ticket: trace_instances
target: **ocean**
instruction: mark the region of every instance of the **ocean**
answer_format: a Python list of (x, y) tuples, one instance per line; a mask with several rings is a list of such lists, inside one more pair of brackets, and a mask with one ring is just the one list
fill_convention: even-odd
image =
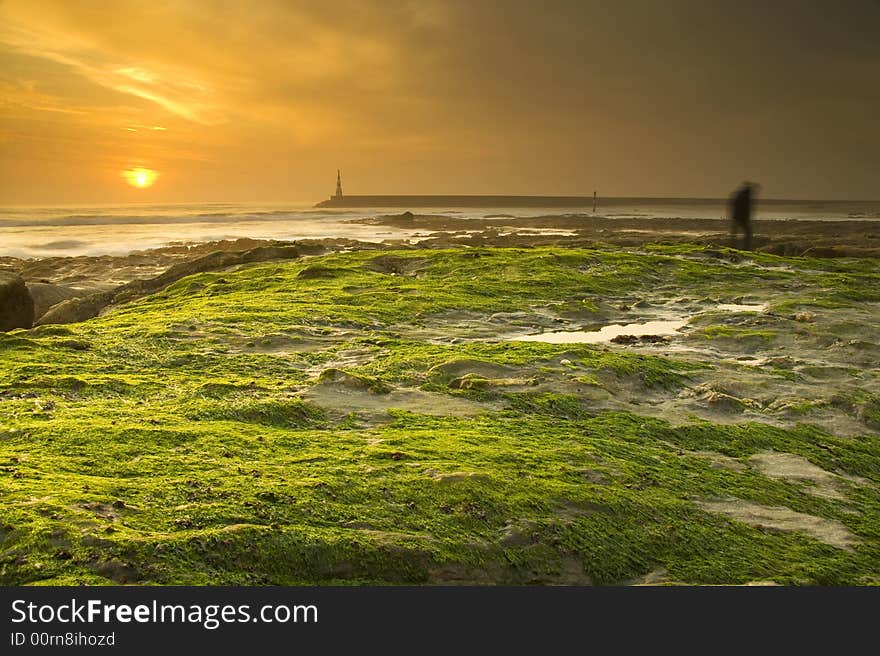
[[(403, 208), (383, 209), (317, 209), (310, 203), (200, 203), (194, 204), (24, 207), (0, 207), (0, 256), (26, 258), (92, 255), (125, 255), (131, 252), (168, 246), (241, 238), (291, 240), (313, 238), (345, 238), (377, 242), (389, 239), (418, 240), (426, 235), (425, 229), (404, 229), (356, 223), (355, 219), (402, 213)], [(599, 198), (596, 216), (627, 218), (725, 218), (725, 200), (700, 199)], [(880, 220), (880, 201), (815, 201), (759, 200), (756, 212), (757, 219), (838, 220)], [(439, 208), (414, 208), (415, 213), (453, 216), (458, 218), (523, 217), (554, 215), (582, 216), (587, 222), (592, 214), (592, 207), (562, 211), (558, 208)]]

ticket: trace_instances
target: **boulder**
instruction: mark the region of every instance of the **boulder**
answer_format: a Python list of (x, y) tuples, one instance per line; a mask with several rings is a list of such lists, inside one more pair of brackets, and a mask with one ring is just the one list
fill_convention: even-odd
[(114, 293), (110, 291), (91, 295), (83, 298), (74, 298), (63, 301), (55, 305), (37, 320), (37, 325), (58, 324), (66, 324), (84, 321), (97, 316), (103, 308), (107, 306), (113, 298)]
[(198, 273), (221, 270), (241, 264), (283, 259), (293, 259), (302, 255), (295, 246), (276, 245), (259, 247), (243, 252), (216, 251), (201, 257), (176, 264), (157, 277), (143, 280), (135, 280), (109, 291), (96, 293), (85, 297), (68, 299), (54, 306), (37, 320), (39, 325), (52, 324), (64, 324), (84, 321), (98, 316), (105, 308), (134, 300), (159, 291), (185, 277)]
[(0, 331), (7, 331), (19, 328), (31, 328), (34, 321), (34, 301), (23, 279), (16, 274), (0, 273)]
[(83, 292), (67, 287), (48, 283), (36, 282), (27, 282), (27, 287), (34, 302), (34, 315), (36, 320), (42, 317), (51, 307), (66, 300), (82, 296)]

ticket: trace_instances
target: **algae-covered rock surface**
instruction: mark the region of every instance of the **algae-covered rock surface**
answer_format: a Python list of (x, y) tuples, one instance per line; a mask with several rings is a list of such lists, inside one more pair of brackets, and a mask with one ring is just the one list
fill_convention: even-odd
[[(150, 295), (110, 307), (87, 321), (0, 334), (0, 584), (620, 584), (643, 583), (743, 584), (755, 581), (818, 585), (880, 584), (880, 277), (875, 260), (790, 258), (683, 244), (634, 248), (468, 248), (353, 251), (228, 267), (185, 277)], [(583, 338), (613, 325), (620, 340)], [(645, 325), (670, 328), (656, 335)]]

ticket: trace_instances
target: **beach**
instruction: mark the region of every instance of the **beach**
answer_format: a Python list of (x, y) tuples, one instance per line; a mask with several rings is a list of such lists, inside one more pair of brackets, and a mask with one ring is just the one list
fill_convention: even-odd
[[(596, 215), (585, 210), (562, 213), (550, 208), (489, 208), (418, 210), (411, 212), (372, 210), (317, 210), (308, 205), (227, 204), (172, 206), (9, 208), (0, 210), (0, 271), (19, 272), (27, 281), (57, 284), (82, 292), (103, 291), (133, 280), (154, 277), (172, 265), (216, 250), (233, 251), (274, 242), (307, 242), (335, 248), (358, 248), (357, 244), (433, 248), (441, 246), (584, 245), (593, 243), (635, 247), (648, 243), (691, 243), (733, 246), (723, 200), (658, 203), (657, 199), (630, 199), (612, 204)], [(757, 212), (755, 249), (778, 255), (833, 257), (877, 257), (880, 253), (880, 203), (852, 202), (781, 201), (768, 203)]]
[[(425, 642), (473, 652), (596, 643), (597, 628), (617, 640), (622, 616), (652, 644), (682, 648), (682, 618), (709, 632), (764, 645), (767, 632), (787, 642), (824, 635), (862, 647), (871, 624), (861, 588), (880, 588), (880, 90), (880, 0), (833, 3), (451, 1), (128, 3), (0, 0), (0, 596), (11, 604), (8, 632), (11, 646), (117, 646), (123, 650), (243, 650), (274, 644), (335, 652), (349, 646), (407, 650)], [(749, 596), (747, 621), (736, 627), (708, 596)]]

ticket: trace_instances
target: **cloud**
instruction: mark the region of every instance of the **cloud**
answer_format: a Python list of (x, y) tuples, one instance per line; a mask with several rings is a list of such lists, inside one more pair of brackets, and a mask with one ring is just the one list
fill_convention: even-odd
[(187, 121), (209, 126), (233, 123), (288, 125), (295, 140), (325, 138), (331, 131), (350, 138), (359, 131), (366, 136), (385, 121), (370, 117), (376, 111), (384, 115), (396, 102), (411, 103), (405, 96), (408, 83), (425, 73), (413, 69), (422, 58), (419, 46), (408, 41), (411, 36), (425, 35), (443, 25), (444, 12), (429, 3), (389, 2), (373, 5), (344, 1), (325, 7), (314, 3), (260, 2), (243, 13), (237, 3), (116, 3), (112, 22), (101, 14), (106, 5), (92, 3), (46, 2), (8, 2), (0, 5), (0, 44), (21, 53), (64, 65), (75, 75), (104, 88), (147, 101)]
[[(441, 191), (571, 193), (598, 185), (608, 193), (720, 195), (748, 169), (762, 175), (769, 194), (775, 177), (790, 188), (779, 194), (799, 194), (789, 163), (832, 148), (852, 155), (846, 183), (825, 194), (867, 195), (875, 168), (867, 153), (880, 147), (874, 124), (880, 105), (880, 44), (874, 35), (879, 13), (875, 2), (852, 0), (845, 8), (802, 1), (707, 3), (697, 0), (546, 1), (392, 0), (339, 0), (327, 3), (268, 0), (246, 4), (229, 0), (89, 2), (7, 0), (0, 4), (0, 84), (5, 91), (0, 127), (18, 162), (14, 175), (26, 176), (27, 161), (44, 161), (49, 147), (58, 159), (88, 157), (128, 168), (152, 157), (168, 170), (160, 188), (170, 190), (175, 180), (209, 178), (204, 195), (255, 186), (269, 194), (286, 195), (294, 179), (300, 194), (324, 196), (323, 171), (345, 166), (353, 190)], [(801, 188), (812, 192), (831, 176), (822, 159), (803, 173)]]
[(153, 102), (170, 112), (191, 121), (211, 125), (224, 121), (222, 109), (212, 101), (212, 90), (190, 71), (176, 70), (160, 62), (152, 62), (142, 67), (128, 64), (128, 56), (123, 52), (109, 52), (102, 50), (85, 35), (67, 32), (53, 27), (51, 23), (44, 25), (35, 21), (17, 20), (14, 14), (0, 31), (0, 42), (12, 49), (32, 57), (41, 58), (64, 65), (74, 73), (104, 87)]

